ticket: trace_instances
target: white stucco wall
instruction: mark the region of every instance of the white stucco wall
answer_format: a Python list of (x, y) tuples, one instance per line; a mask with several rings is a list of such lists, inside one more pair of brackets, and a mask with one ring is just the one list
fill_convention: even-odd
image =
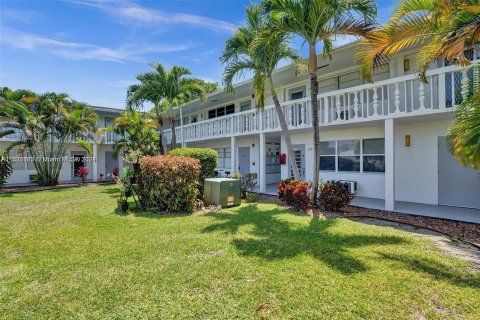
[[(451, 121), (445, 121), (424, 122), (405, 124), (397, 124), (395, 127), (395, 156), (396, 166), (395, 175), (396, 181), (395, 186), (396, 200), (432, 204), (438, 204), (438, 136), (444, 136)], [(411, 135), (411, 146), (406, 148), (405, 144), (405, 135)]]

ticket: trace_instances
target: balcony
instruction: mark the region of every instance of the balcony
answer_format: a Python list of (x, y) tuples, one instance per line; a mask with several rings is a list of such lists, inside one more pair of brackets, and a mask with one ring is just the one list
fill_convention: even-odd
[[(319, 121), (319, 126), (328, 126), (352, 123), (447, 112), (450, 112), (463, 101), (464, 97), (473, 91), (473, 81), (480, 81), (480, 67), (479, 60), (475, 60), (472, 65), (467, 67), (449, 66), (432, 70), (427, 73), (427, 83), (423, 83), (418, 80), (417, 75), (408, 75), (321, 94), (318, 95)], [(177, 141), (181, 143), (183, 131), (183, 141), (188, 142), (253, 134), (264, 132), (282, 131), (273, 104), (262, 110), (251, 110), (234, 114), (227, 116), (186, 125), (176, 128)], [(310, 128), (312, 124), (311, 102), (309, 98), (286, 102), (281, 104), (290, 130)], [(165, 130), (166, 142), (171, 140), (171, 130)]]

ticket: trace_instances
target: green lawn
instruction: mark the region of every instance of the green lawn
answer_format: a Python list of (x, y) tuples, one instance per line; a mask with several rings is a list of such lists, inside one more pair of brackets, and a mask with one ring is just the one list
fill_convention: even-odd
[(192, 216), (120, 215), (116, 212), (116, 197), (118, 192), (115, 186), (87, 186), (77, 188), (0, 196), (0, 319), (37, 318), (90, 318), (105, 319), (148, 318), (169, 319), (173, 318), (204, 319), (232, 318), (303, 319), (334, 318), (343, 319), (366, 318), (427, 319), (478, 318), (480, 314), (480, 274), (472, 272), (468, 264), (443, 255), (429, 242), (391, 228), (372, 226), (343, 219), (326, 219), (296, 215), (272, 204), (251, 204), (218, 212)]

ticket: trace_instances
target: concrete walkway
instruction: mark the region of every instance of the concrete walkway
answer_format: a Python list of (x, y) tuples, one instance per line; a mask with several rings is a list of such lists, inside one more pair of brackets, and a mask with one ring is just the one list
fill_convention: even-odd
[[(436, 205), (413, 203), (409, 202), (395, 201), (395, 212), (418, 215), (453, 220), (476, 223), (480, 224), (480, 209), (474, 209)], [(352, 205), (365, 208), (384, 210), (384, 199), (360, 198), (356, 198), (352, 201)]]
[[(396, 201), (395, 206), (395, 212), (431, 217), (475, 223), (480, 224), (480, 209), (475, 209), (425, 204), (414, 203), (408, 202)], [(352, 205), (360, 207), (372, 209), (385, 210), (384, 201), (383, 199), (364, 198), (358, 197), (352, 201)], [(266, 194), (277, 195), (277, 184), (268, 184), (266, 187)], [(259, 189), (257, 185), (255, 192), (259, 192)]]

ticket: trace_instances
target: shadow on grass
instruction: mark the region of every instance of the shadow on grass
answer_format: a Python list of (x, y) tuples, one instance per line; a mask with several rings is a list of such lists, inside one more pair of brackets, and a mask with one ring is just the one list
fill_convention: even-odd
[(437, 279), (447, 281), (454, 285), (466, 287), (480, 288), (480, 273), (476, 272), (466, 273), (459, 273), (458, 270), (447, 264), (443, 263), (427, 258), (420, 258), (416, 256), (411, 256), (399, 254), (378, 253), (381, 258), (393, 261), (400, 267), (403, 267), (408, 270), (412, 270), (416, 272), (422, 272), (430, 275)]
[(275, 216), (286, 213), (280, 208), (261, 212), (254, 203), (250, 205), (241, 207), (233, 213), (215, 212), (206, 214), (216, 219), (217, 223), (205, 228), (202, 232), (209, 232), (222, 231), (233, 234), (238, 232), (239, 228), (243, 226), (253, 226), (252, 235), (262, 239), (234, 239), (232, 243), (242, 255), (260, 257), (267, 260), (285, 259), (305, 254), (312, 256), (337, 271), (347, 275), (367, 271), (368, 267), (361, 261), (348, 252), (349, 249), (376, 245), (399, 245), (407, 242), (404, 238), (395, 236), (350, 235), (333, 233), (328, 230), (340, 220), (333, 218), (321, 219), (317, 216), (312, 217), (307, 227), (299, 226), (281, 219)]

